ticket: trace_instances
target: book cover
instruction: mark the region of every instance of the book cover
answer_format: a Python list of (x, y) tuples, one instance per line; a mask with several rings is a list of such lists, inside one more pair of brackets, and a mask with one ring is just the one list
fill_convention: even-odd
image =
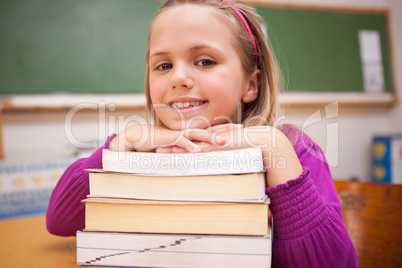
[(245, 173), (257, 173), (264, 172), (263, 158), (261, 148), (246, 148), (244, 149), (222, 151), (191, 153), (181, 153), (177, 154), (173, 153), (132, 152), (122, 152), (107, 150), (103, 150), (103, 170), (107, 171), (144, 174), (187, 176), (194, 175), (240, 174)]
[(270, 235), (262, 236), (220, 236), (204, 235), (150, 234), (126, 233), (113, 233), (97, 232), (77, 231), (77, 264), (88, 266), (100, 266), (161, 267), (200, 267), (217, 268), (228, 267), (235, 268), (239, 267), (268, 268), (271, 266), (271, 251), (272, 243)]
[(263, 203), (237, 203), (215, 202), (190, 202), (141, 200), (129, 199), (105, 198), (88, 198), (82, 201), (85, 203), (85, 229), (89, 231), (124, 232), (155, 233), (198, 234), (239, 235), (264, 235), (268, 234), (269, 228), (269, 198)]
[(97, 197), (132, 198), (137, 199), (168, 200), (207, 201), (229, 201), (233, 202), (238, 201), (264, 201), (266, 198), (266, 182), (265, 173), (228, 174), (218, 175), (178, 176), (169, 176), (134, 174), (106, 172), (90, 168), (89, 173), (90, 197)]
[(373, 138), (372, 149), (372, 180), (375, 182), (389, 183), (398, 184), (402, 184), (402, 134), (400, 135), (392, 135), (376, 136)]

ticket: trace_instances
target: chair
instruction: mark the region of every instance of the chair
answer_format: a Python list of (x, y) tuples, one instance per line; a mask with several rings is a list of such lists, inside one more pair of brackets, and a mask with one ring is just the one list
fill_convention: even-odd
[(334, 181), (342, 207), (343, 218), (347, 229), (356, 249), (360, 268), (369, 267), (378, 267), (382, 268), (393, 267), (402, 267), (402, 185), (388, 184), (368, 183), (345, 181)]

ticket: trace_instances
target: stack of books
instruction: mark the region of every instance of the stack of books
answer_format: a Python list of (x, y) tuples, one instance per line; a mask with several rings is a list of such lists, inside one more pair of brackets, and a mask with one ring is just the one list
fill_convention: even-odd
[(103, 151), (103, 170), (89, 170), (90, 195), (85, 200), (85, 229), (77, 232), (77, 263), (86, 266), (173, 267), (251, 267), (271, 267), (271, 243), (269, 205), (269, 198), (265, 195), (266, 183), (261, 148), (250, 148), (236, 150), (200, 153), (172, 154)]

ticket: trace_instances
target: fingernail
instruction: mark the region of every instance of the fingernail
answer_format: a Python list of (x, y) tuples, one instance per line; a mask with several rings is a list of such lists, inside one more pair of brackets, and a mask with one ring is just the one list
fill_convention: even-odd
[(216, 136), (216, 142), (220, 143), (221, 142), (225, 142), (226, 140), (224, 137), (220, 136)]
[(193, 143), (192, 145), (193, 149), (193, 152), (197, 152), (201, 151), (201, 148), (197, 145)]
[(235, 126), (238, 128), (243, 128), (243, 125), (241, 124), (236, 124)]

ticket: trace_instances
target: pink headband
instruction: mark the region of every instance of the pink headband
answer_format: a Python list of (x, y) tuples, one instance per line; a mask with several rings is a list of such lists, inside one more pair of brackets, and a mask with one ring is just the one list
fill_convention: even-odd
[(240, 11), (227, 0), (221, 0), (227, 3), (234, 11), (239, 17), (241, 19), (249, 34), (253, 43), (255, 54), (255, 60), (258, 67), (258, 56), (257, 45), (255, 41), (254, 36), (252, 32), (250, 27), (245, 18)]

